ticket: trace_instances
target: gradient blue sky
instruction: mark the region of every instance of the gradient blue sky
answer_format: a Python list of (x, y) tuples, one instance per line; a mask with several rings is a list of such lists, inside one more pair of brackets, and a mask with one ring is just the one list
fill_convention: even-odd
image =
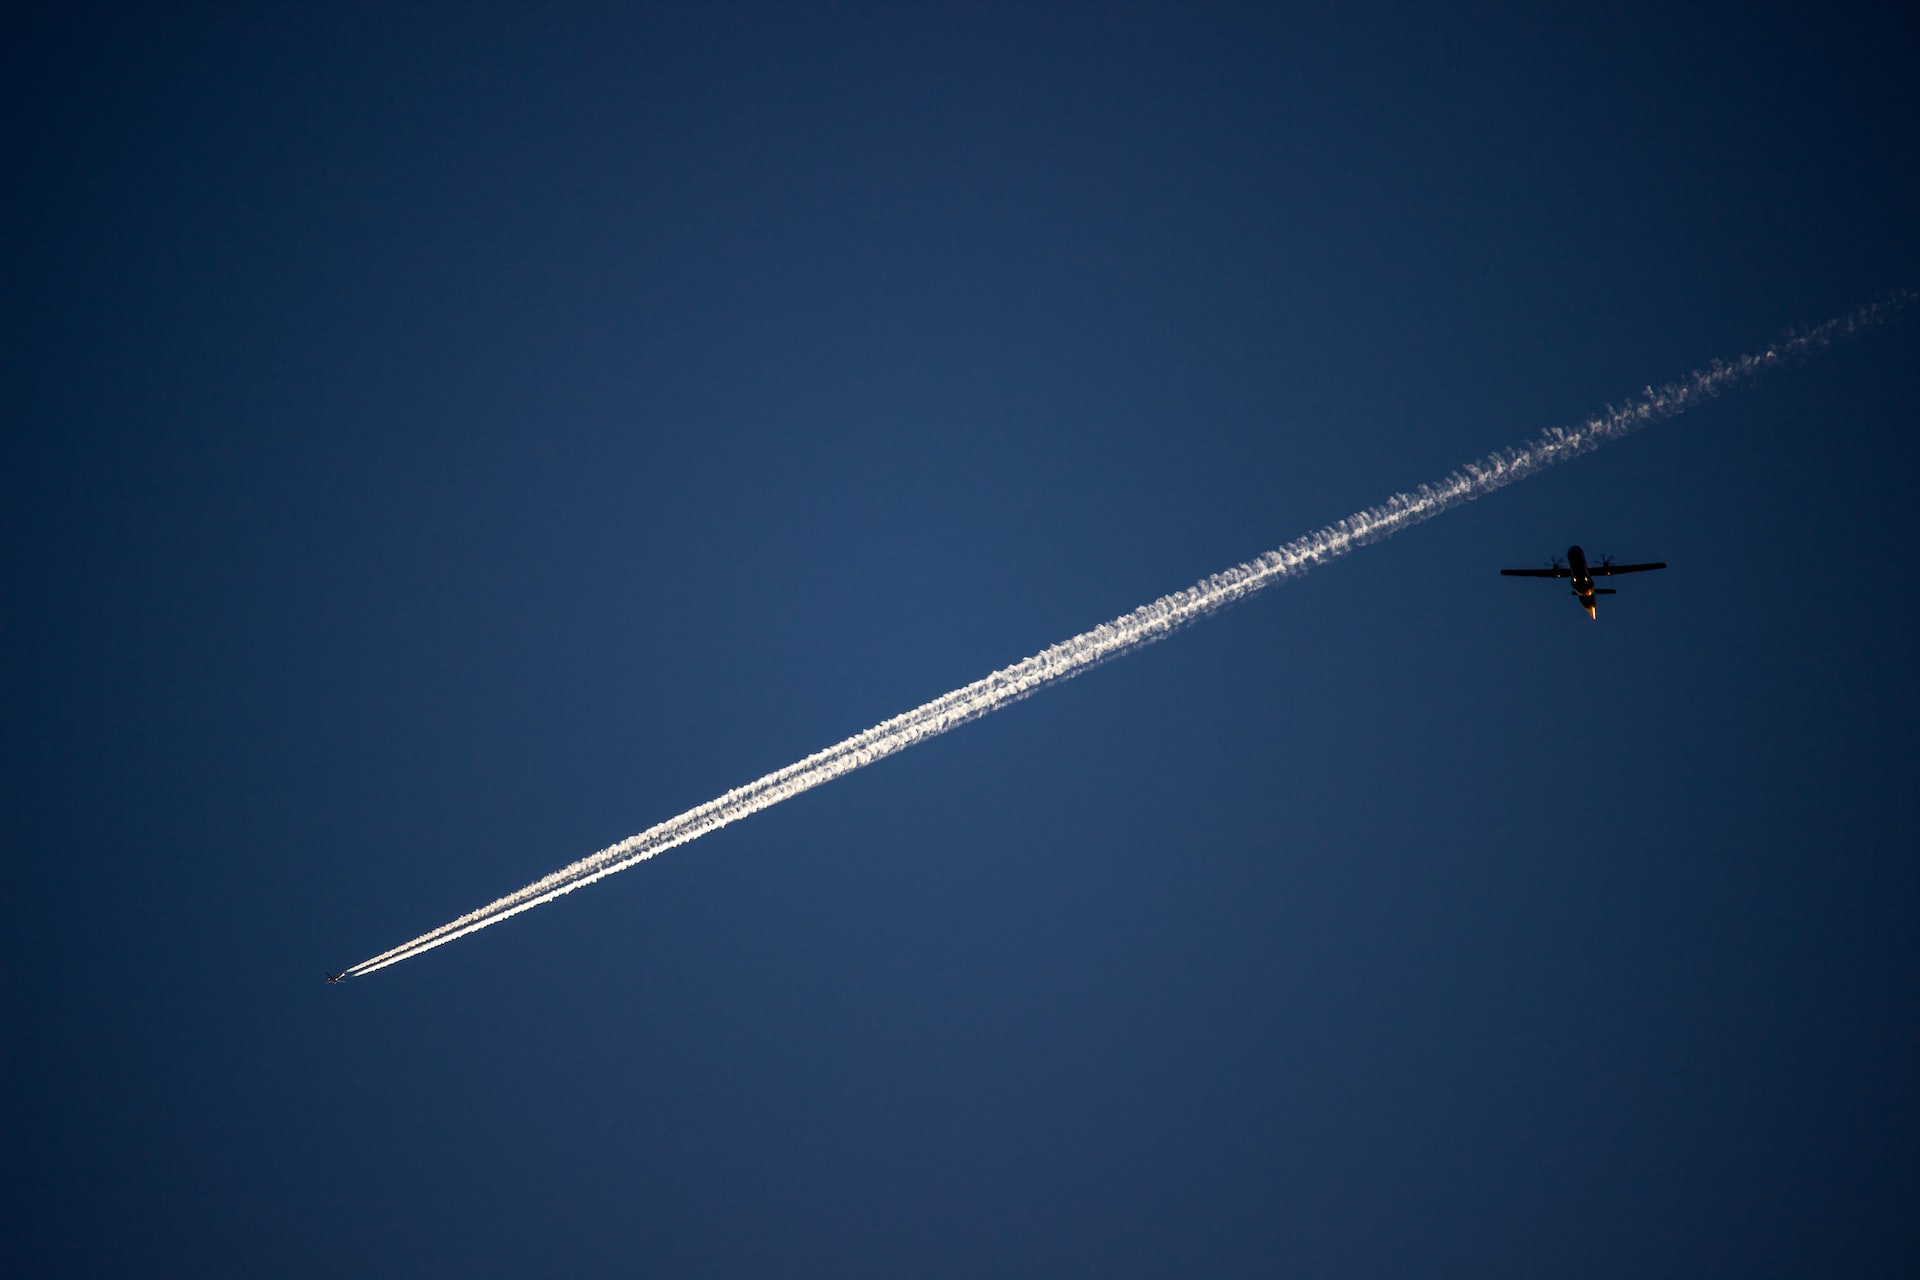
[[(1920, 541), (1920, 325), (1879, 331), (1234, 609), (1179, 637), (525, 917), (339, 990), (319, 977), (939, 692), (1501, 445), (1920, 280), (1919, 38), (1887, 9), (848, 7), (25, 7), (6, 18), (5, 547), (4, 1238), (10, 1273), (40, 1276), (1910, 1275), (1920, 1257), (1920, 715), (1912, 554)], [(1673, 568), (1623, 583), (1594, 624), (1555, 585), (1499, 579), (1572, 543)]]

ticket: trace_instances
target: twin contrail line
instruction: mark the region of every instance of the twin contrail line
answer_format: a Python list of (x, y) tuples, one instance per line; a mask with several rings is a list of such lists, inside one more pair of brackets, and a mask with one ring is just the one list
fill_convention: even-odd
[(1774, 366), (1821, 349), (1838, 338), (1887, 322), (1908, 302), (1902, 292), (1729, 362), (1717, 361), (1679, 381), (1644, 388), (1635, 398), (1572, 427), (1552, 427), (1521, 446), (1506, 448), (1462, 466), (1443, 479), (1387, 500), (1046, 649), (555, 871), (542, 879), (346, 970), (348, 976), (364, 976), (503, 921), (1001, 708), (1113, 658), (1150, 644), (1241, 599), (1461, 505), (1675, 415)]

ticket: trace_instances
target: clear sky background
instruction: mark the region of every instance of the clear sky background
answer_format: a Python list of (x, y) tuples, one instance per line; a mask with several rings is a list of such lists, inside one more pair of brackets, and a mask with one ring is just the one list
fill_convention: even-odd
[[(1160, 645), (516, 920), (340, 989), (319, 979), (570, 861), (1005, 663), (1482, 454), (1920, 280), (1920, 38), (1888, 8), (584, 7), (60, 7), (6, 19), (4, 809), (1, 1254), (30, 1276), (1902, 1275), (1920, 1263), (1920, 608), (1920, 323), (1878, 331), (1244, 604)], [(1673, 568), (1625, 581), (1590, 623), (1559, 584), (1500, 579), (1572, 544)]]

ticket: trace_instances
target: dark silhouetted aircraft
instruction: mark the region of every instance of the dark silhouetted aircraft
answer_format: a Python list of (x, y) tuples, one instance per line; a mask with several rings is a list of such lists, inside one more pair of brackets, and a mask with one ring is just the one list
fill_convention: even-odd
[(346, 971), (342, 971), (337, 974), (326, 974), (326, 981), (329, 985), (338, 984), (344, 981), (346, 975)]
[(1590, 565), (1582, 548), (1575, 544), (1567, 550), (1567, 563), (1563, 565), (1556, 557), (1551, 568), (1543, 569), (1504, 569), (1500, 571), (1504, 576), (1535, 577), (1570, 579), (1573, 593), (1590, 618), (1596, 618), (1596, 596), (1603, 594), (1616, 594), (1614, 590), (1595, 587), (1593, 579), (1597, 577), (1664, 569), (1666, 562), (1615, 565), (1610, 557), (1603, 557), (1599, 565)]

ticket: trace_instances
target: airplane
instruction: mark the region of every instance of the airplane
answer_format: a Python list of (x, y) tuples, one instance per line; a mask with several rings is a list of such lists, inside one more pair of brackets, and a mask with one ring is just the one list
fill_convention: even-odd
[(337, 974), (326, 974), (326, 980), (327, 984), (332, 985), (342, 983), (347, 975), (344, 970)]
[(1610, 556), (1603, 557), (1598, 565), (1590, 565), (1581, 546), (1575, 545), (1568, 548), (1565, 565), (1556, 557), (1549, 569), (1504, 569), (1500, 571), (1503, 576), (1560, 578), (1570, 578), (1573, 593), (1590, 618), (1598, 618), (1595, 611), (1596, 597), (1601, 594), (1617, 594), (1613, 589), (1595, 588), (1593, 580), (1595, 576), (1606, 576), (1663, 569), (1667, 566), (1665, 562), (1615, 565)]

